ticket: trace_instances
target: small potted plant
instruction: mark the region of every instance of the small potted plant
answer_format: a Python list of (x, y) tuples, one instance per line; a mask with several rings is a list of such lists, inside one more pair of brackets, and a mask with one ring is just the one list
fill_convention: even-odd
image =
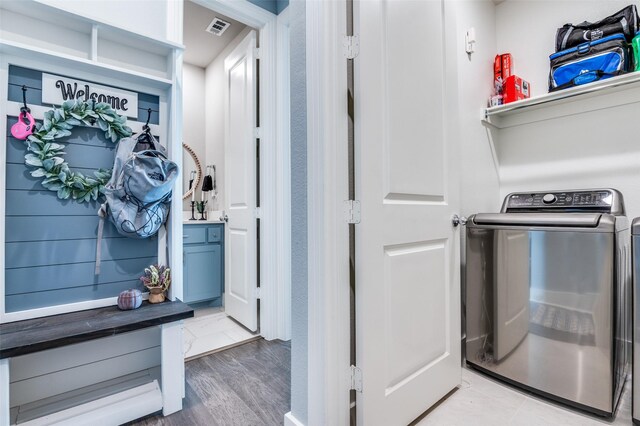
[(152, 265), (145, 269), (145, 274), (140, 279), (144, 285), (149, 291), (149, 296), (148, 301), (151, 303), (160, 303), (164, 301), (166, 296), (166, 291), (169, 287), (171, 283), (171, 277), (170, 270), (167, 266)]

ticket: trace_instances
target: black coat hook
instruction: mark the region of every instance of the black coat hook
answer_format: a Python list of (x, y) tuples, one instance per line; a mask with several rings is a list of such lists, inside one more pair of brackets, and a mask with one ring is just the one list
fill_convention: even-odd
[(23, 103), (23, 107), (20, 108), (21, 113), (26, 117), (26, 113), (30, 113), (31, 112), (27, 105), (26, 98), (27, 87), (24, 84), (22, 87)]
[(143, 130), (146, 132), (150, 131), (150, 129), (149, 124), (152, 112), (152, 109), (150, 108), (148, 108), (147, 113), (148, 111), (148, 116), (145, 125), (143, 126)]
[[(89, 121), (93, 126), (95, 124), (96, 120), (96, 118), (90, 116)], [(95, 107), (96, 103), (95, 99), (92, 99), (92, 108), (91, 106), (92, 111), (95, 111)]]

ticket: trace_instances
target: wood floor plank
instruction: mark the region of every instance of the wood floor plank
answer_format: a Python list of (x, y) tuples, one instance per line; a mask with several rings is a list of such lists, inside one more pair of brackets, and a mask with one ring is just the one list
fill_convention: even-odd
[[(279, 350), (276, 344), (271, 342), (259, 341), (255, 346), (244, 345), (233, 353), (220, 353), (220, 362), (233, 367), (235, 374), (230, 374), (231, 385), (239, 396), (268, 424), (277, 424), (283, 419), (279, 415), (277, 407), (289, 404), (290, 394), (290, 369), (282, 365), (282, 359), (290, 359), (290, 353)], [(217, 371), (214, 359), (206, 360)]]
[(189, 380), (195, 391), (203, 402), (203, 404), (212, 415), (212, 419), (215, 424), (224, 425), (243, 425), (262, 426), (264, 424), (245, 401), (238, 395), (232, 385), (226, 380), (229, 369), (221, 368), (221, 371), (212, 371), (206, 362), (206, 357), (196, 360), (196, 366), (191, 367), (192, 369), (197, 366)]
[(185, 426), (192, 425), (251, 426), (270, 426), (283, 424), (284, 414), (290, 410), (290, 342), (268, 341), (262, 339), (190, 361), (186, 363), (186, 397), (183, 401), (183, 410), (166, 417), (158, 413), (127, 424), (133, 426)]

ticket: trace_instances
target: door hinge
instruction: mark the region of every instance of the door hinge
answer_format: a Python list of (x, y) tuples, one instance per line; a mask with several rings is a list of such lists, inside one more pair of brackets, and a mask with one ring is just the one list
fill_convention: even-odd
[(262, 134), (261, 127), (258, 127), (254, 128), (254, 134), (255, 138), (260, 139), (262, 138)]
[(352, 365), (351, 364), (350, 370), (351, 368), (351, 390), (354, 390), (358, 392), (362, 392), (363, 388), (362, 377), (362, 370), (356, 366)]
[(256, 207), (254, 210), (254, 218), (259, 219), (261, 218), (261, 209), (260, 207)]
[(344, 203), (345, 221), (349, 224), (359, 224), (361, 220), (361, 210), (360, 201), (354, 200), (346, 200)]
[(254, 48), (254, 55), (256, 59), (260, 59), (260, 48)]
[(356, 34), (352, 36), (344, 36), (343, 44), (344, 48), (344, 54), (347, 59), (353, 59), (358, 56), (359, 52), (359, 38)]
[(255, 290), (255, 295), (256, 299), (261, 299), (261, 287), (256, 287)]

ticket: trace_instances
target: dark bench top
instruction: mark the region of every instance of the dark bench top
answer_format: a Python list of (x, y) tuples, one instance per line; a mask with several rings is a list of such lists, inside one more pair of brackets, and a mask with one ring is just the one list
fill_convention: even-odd
[(194, 316), (193, 309), (180, 301), (151, 304), (145, 301), (139, 309), (122, 311), (115, 306), (87, 310), (20, 321), (8, 323), (0, 325), (0, 359), (22, 355), (109, 336), (173, 322)]

